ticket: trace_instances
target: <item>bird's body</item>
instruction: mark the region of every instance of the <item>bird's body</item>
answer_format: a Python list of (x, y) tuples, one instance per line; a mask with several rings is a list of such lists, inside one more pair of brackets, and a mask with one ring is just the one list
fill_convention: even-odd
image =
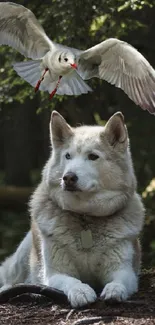
[(13, 47), (27, 58), (31, 58), (33, 60), (14, 64), (14, 68), (19, 75), (33, 86), (36, 90), (40, 89), (44, 91), (48, 91), (52, 98), (55, 93), (62, 95), (79, 95), (83, 93), (87, 93), (93, 90), (83, 81), (96, 77), (105, 80), (110, 83), (123, 90), (129, 97), (132, 100), (143, 109), (148, 110), (151, 114), (155, 114), (155, 71), (144, 57), (133, 47), (127, 43), (114, 38), (108, 39), (84, 51), (57, 44), (51, 41), (46, 34), (44, 30), (32, 12), (23, 6), (9, 2), (1, 3), (0, 4), (0, 44), (5, 44)]

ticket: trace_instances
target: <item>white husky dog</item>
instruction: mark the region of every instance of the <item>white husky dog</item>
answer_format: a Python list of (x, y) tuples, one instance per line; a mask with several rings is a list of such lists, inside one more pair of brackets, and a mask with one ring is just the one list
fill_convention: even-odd
[(144, 209), (140, 198), (136, 191), (136, 182), (130, 153), (128, 136), (123, 116), (120, 112), (113, 115), (104, 127), (100, 126), (82, 126), (75, 128), (70, 127), (59, 113), (54, 111), (51, 119), (50, 130), (52, 149), (51, 156), (44, 168), (41, 182), (35, 191), (30, 202), (31, 222), (31, 229), (14, 254), (3, 263), (0, 268), (0, 278), (1, 290), (18, 283), (31, 283), (47, 285), (63, 291), (74, 308), (94, 302), (97, 298), (95, 289), (100, 287), (101, 297), (106, 300), (110, 299), (120, 301), (127, 299), (132, 294), (138, 290), (138, 275), (140, 267), (140, 248), (138, 237), (143, 225), (144, 215)]

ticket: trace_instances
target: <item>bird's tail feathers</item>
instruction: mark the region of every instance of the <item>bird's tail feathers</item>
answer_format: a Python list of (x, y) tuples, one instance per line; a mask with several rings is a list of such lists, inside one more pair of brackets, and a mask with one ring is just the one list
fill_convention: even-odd
[(85, 94), (92, 91), (91, 87), (79, 76), (77, 72), (73, 70), (71, 73), (64, 76), (63, 76), (61, 81), (57, 90), (57, 94), (62, 95), (78, 95)]
[(18, 75), (29, 83), (33, 86), (35, 87), (37, 83), (41, 76), (41, 60), (35, 60), (37, 61), (32, 60), (28, 60), (30, 61), (27, 61), (15, 63), (13, 65), (14, 70), (16, 71)]

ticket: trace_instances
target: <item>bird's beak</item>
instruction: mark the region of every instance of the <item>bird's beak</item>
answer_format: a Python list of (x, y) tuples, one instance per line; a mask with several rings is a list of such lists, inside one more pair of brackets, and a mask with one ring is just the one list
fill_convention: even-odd
[(75, 69), (77, 69), (77, 64), (75, 63), (70, 65), (72, 66), (71, 67)]

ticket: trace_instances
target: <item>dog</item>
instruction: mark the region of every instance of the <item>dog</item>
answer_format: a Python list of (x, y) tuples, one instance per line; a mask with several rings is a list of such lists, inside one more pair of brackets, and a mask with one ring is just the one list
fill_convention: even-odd
[(74, 309), (96, 301), (98, 292), (100, 292), (100, 297), (105, 300), (123, 301), (138, 290), (138, 279), (141, 263), (141, 248), (138, 238), (143, 226), (145, 211), (140, 197), (136, 191), (136, 179), (133, 167), (129, 144), (129, 138), (122, 113), (118, 112), (113, 115), (104, 126), (80, 126), (73, 129), (58, 112), (53, 111), (50, 124), (51, 155), (42, 172), (42, 180), (32, 196), (29, 204), (31, 217), (31, 229), (19, 246), (14, 254), (3, 262), (0, 268), (0, 277), (1, 291), (16, 284), (21, 283), (43, 284), (63, 291)]

